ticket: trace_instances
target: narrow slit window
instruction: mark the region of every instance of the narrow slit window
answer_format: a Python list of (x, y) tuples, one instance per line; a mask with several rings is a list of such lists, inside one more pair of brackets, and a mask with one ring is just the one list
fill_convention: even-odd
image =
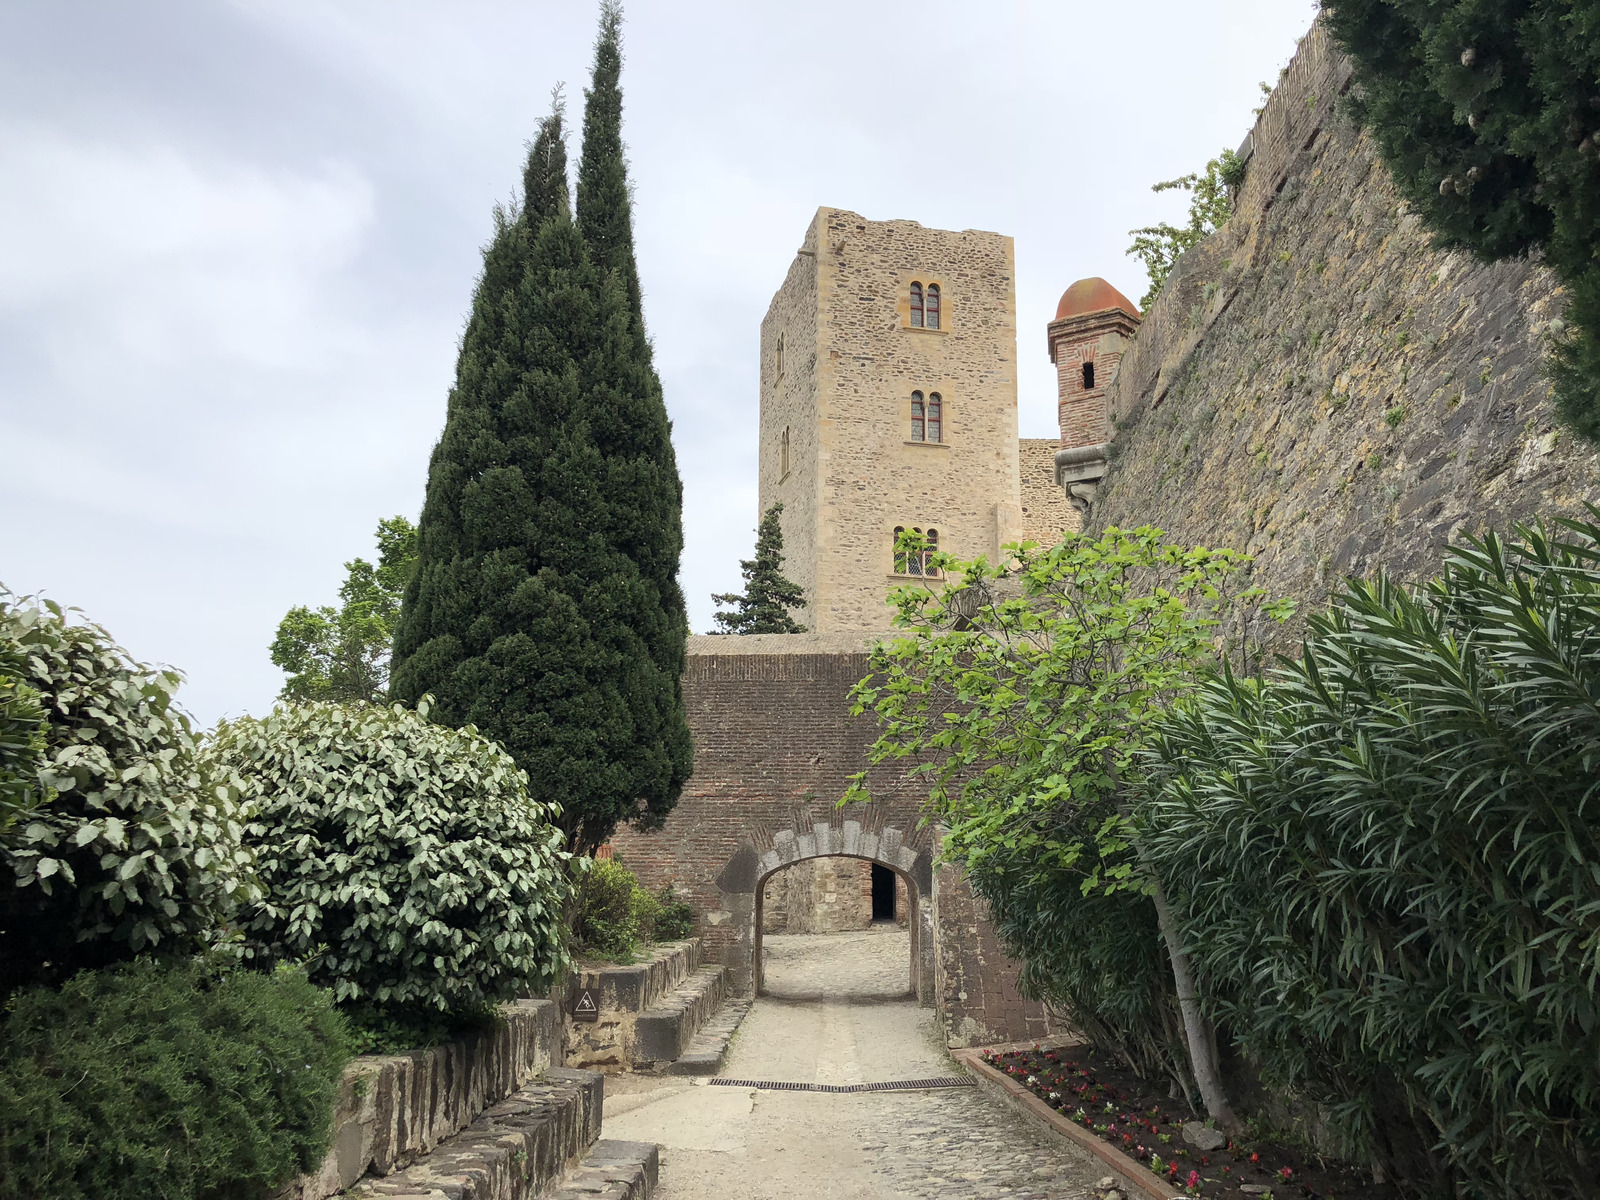
[(1084, 390), (1092, 390), (1095, 385), (1095, 374), (1093, 362), (1086, 362), (1082, 364), (1082, 378)]
[(904, 527), (895, 527), (894, 534), (893, 569), (895, 574), (906, 574), (908, 569), (908, 555), (899, 546), (901, 536), (904, 532)]
[(942, 441), (942, 400), (939, 393), (929, 393), (926, 409), (926, 440), (931, 443), (937, 443)]
[(781, 333), (777, 338), (776, 353), (776, 374), (778, 378), (782, 378), (784, 371), (784, 338)]
[(940, 326), (940, 287), (936, 284), (929, 284), (926, 290), (925, 310), (926, 318), (926, 328), (938, 330)]
[(780, 478), (788, 476), (790, 469), (790, 427), (785, 427), (782, 432), (780, 442)]
[(924, 297), (921, 282), (912, 282), (910, 286), (910, 325), (915, 328), (921, 328), (924, 324)]
[(914, 391), (912, 395), (911, 410), (911, 440), (917, 442), (925, 441), (925, 408), (923, 394), (919, 391)]

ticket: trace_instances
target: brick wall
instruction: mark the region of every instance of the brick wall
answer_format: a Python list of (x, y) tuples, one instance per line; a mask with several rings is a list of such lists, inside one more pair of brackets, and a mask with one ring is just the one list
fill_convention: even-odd
[(908, 980), (928, 1004), (936, 1000), (936, 958), (949, 958), (946, 976), (964, 982), (948, 990), (946, 1019), (972, 1042), (1029, 1037), (1043, 1014), (1001, 1000), (1015, 991), (1015, 967), (1000, 955), (986, 921), (954, 878), (950, 912), (962, 914), (935, 936), (933, 849), (920, 821), (923, 792), (898, 763), (867, 769), (872, 803), (837, 808), (852, 775), (863, 769), (877, 729), (871, 717), (850, 717), (848, 692), (866, 672), (871, 634), (692, 636), (683, 688), (696, 748), (695, 772), (664, 828), (651, 834), (621, 829), (613, 839), (616, 854), (652, 888), (670, 883), (693, 908), (708, 960), (728, 964), (736, 989), (746, 992), (755, 985), (756, 896), (778, 869), (796, 861), (841, 854), (880, 862), (895, 870), (906, 887), (904, 909), (916, 908)]

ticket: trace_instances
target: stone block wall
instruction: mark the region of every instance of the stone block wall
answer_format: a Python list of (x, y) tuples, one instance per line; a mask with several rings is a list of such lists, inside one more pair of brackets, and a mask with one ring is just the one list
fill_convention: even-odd
[[(846, 210), (820, 208), (762, 326), (760, 509), (783, 502), (785, 542), (794, 580), (807, 590), (809, 604), (802, 621), (815, 630), (882, 629), (888, 626), (887, 591), (906, 580), (894, 575), (894, 528), (937, 530), (941, 547), (963, 557), (989, 554), (1020, 534), (1013, 241), (997, 233), (932, 230), (912, 221), (871, 221)], [(941, 395), (944, 428), (939, 443), (912, 439), (912, 391)], [(940, 329), (915, 328), (909, 320), (911, 282), (940, 285), (942, 300)], [(789, 430), (789, 472), (783, 472), (783, 430)], [(784, 342), (784, 375), (776, 376), (778, 339)]]
[(1039, 1039), (1069, 1030), (1042, 1003), (1024, 998), (1019, 987), (1020, 965), (1006, 955), (992, 927), (986, 902), (975, 895), (959, 867), (947, 864), (936, 867), (934, 888), (935, 968), (936, 1004), (949, 1046), (965, 1047)]
[(864, 860), (834, 857), (805, 860), (782, 869), (767, 878), (763, 898), (763, 931), (799, 934), (829, 933), (869, 928), (873, 918), (872, 889), (872, 864)]
[(299, 1178), (276, 1195), (273, 1200), (322, 1200), (352, 1187), (364, 1174), (389, 1175), (431, 1151), (438, 1143), (468, 1127), (479, 1115), (546, 1070), (562, 1065), (562, 1034), (557, 1004), (549, 1000), (520, 1000), (502, 1008), (504, 1020), (488, 1030), (436, 1047), (407, 1054), (357, 1057), (346, 1070), (333, 1116), (334, 1142), (319, 1171)]
[[(1556, 425), (1543, 365), (1547, 325), (1561, 310), (1552, 276), (1529, 261), (1480, 265), (1460, 251), (1440, 251), (1400, 199), (1371, 142), (1338, 112), (1351, 70), (1318, 23), (1309, 33), (1251, 133), (1245, 179), (1225, 228), (1183, 256), (1124, 357), (1108, 398), (1115, 430), (1110, 467), (1089, 516), (1091, 526), (1155, 523), (1183, 542), (1230, 547), (1256, 556), (1255, 582), (1312, 610), (1346, 577), (1385, 568), (1412, 581), (1433, 574), (1448, 541), (1533, 516), (1579, 515), (1584, 500), (1600, 500), (1600, 456)], [(1299, 622), (1270, 632), (1279, 648), (1293, 649)]]
[(1054, 545), (1064, 532), (1081, 530), (1082, 514), (1068, 500), (1063, 489), (1056, 484), (1054, 456), (1062, 444), (1055, 439), (1022, 439), (1019, 443), (1019, 462), (1021, 485), (1022, 536), (1043, 546)]

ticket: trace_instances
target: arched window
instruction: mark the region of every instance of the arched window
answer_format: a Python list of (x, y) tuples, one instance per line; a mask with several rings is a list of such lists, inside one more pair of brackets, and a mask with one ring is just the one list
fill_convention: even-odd
[(780, 333), (777, 339), (776, 350), (776, 376), (781, 379), (784, 372), (784, 336)]
[(1082, 364), (1082, 378), (1084, 390), (1092, 390), (1095, 385), (1094, 381), (1095, 377), (1094, 366), (1093, 362), (1086, 362)]
[(910, 286), (910, 323), (913, 328), (920, 328), (924, 326), (924, 299), (922, 285), (918, 282), (912, 282)]
[(780, 442), (780, 480), (790, 473), (790, 427), (785, 427), (782, 432)]
[(940, 328), (940, 287), (936, 284), (929, 284), (926, 290), (925, 311), (926, 317), (924, 327), (935, 330)]
[(919, 577), (935, 577), (939, 574), (932, 564), (932, 557), (938, 550), (938, 530), (928, 529), (925, 534), (920, 528), (913, 528), (911, 532), (922, 537), (924, 547), (916, 551), (905, 551), (900, 548), (900, 538), (906, 531), (905, 527), (896, 527), (894, 531), (895, 548), (893, 558), (895, 574)]
[(933, 443), (942, 442), (942, 400), (939, 393), (929, 393), (926, 410), (926, 441)]
[(923, 393), (919, 391), (913, 391), (911, 407), (911, 441), (920, 442), (925, 440), (925, 409)]

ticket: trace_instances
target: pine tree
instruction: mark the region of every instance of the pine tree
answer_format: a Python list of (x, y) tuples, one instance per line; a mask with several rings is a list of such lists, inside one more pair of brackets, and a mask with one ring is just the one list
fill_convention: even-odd
[[(560, 804), (570, 847), (580, 852), (604, 842), (619, 821), (658, 826), (677, 799), (692, 759), (681, 689), (685, 631), (676, 579), (681, 523), (665, 409), (649, 405), (648, 377), (634, 352), (626, 291), (590, 255), (570, 209), (560, 95), (529, 152), (521, 212), (499, 212), (460, 353), (444, 431), (433, 454), (419, 534), (419, 566), (406, 594), (396, 638), (391, 695), (408, 703), (432, 692), (435, 720), (472, 725), (503, 744), (529, 775), (535, 797)], [(673, 486), (661, 484), (663, 457)]]
[(755, 558), (740, 563), (746, 586), (743, 594), (714, 594), (712, 598), (718, 605), (736, 605), (735, 612), (714, 614), (721, 632), (733, 634), (778, 633), (804, 633), (807, 629), (793, 620), (788, 609), (805, 605), (804, 591), (782, 574), (783, 554), (783, 536), (779, 518), (783, 509), (782, 503), (772, 506), (764, 515), (757, 531)]

